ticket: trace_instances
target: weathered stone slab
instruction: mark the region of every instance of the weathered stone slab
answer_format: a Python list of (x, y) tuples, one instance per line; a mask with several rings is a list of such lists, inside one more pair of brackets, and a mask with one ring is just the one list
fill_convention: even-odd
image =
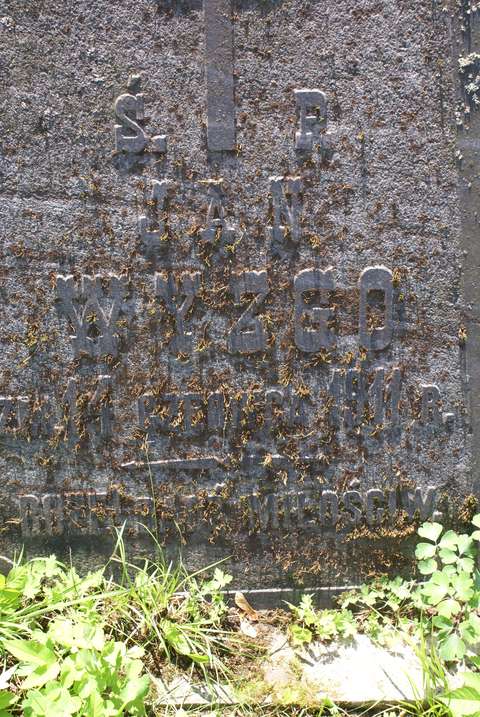
[(170, 682), (166, 683), (163, 679), (157, 678), (154, 679), (154, 685), (157, 695), (156, 703), (162, 706), (203, 706), (215, 704), (220, 705), (230, 705), (238, 703), (233, 687), (227, 684), (223, 685), (212, 681), (210, 684), (200, 683), (194, 683), (185, 677), (178, 677)]
[[(81, 562), (94, 562), (111, 549), (120, 525), (133, 552), (152, 555), (151, 532), (171, 554), (181, 548), (188, 565), (195, 568), (224, 558), (242, 589), (324, 587), (357, 583), (378, 569), (409, 570), (414, 523), (432, 517), (452, 522), (469, 514), (477, 496), (478, 297), (476, 129), (478, 122), (473, 95), (477, 11), (445, 13), (433, 2), (310, 2), (139, 2), (107, 3), (8, 0), (1, 22), (0, 215), (2, 269), (0, 273), (0, 440), (1, 552), (9, 554), (26, 541), (28, 552), (54, 549)], [(463, 125), (456, 163), (455, 120), (461, 111)]]
[(358, 635), (350, 640), (330, 643), (315, 642), (299, 651), (292, 648), (282, 633), (273, 634), (269, 657), (261, 667), (265, 681), (272, 691), (272, 700), (303, 698), (307, 704), (321, 703), (326, 697), (338, 704), (390, 703), (423, 699), (425, 687), (421, 662), (412, 645), (408, 645), (400, 639), (395, 647), (389, 649), (376, 645), (365, 635)]
[[(346, 641), (314, 642), (301, 648), (291, 646), (286, 633), (276, 628), (271, 628), (263, 637), (267, 644), (266, 655), (257, 659), (255, 666), (244, 667), (241, 675), (235, 674), (230, 684), (200, 682), (181, 676), (168, 680), (154, 678), (157, 704), (163, 706), (245, 705), (251, 709), (261, 709), (261, 705), (292, 704), (313, 707), (329, 700), (340, 706), (394, 705), (400, 703), (422, 701), (426, 696), (426, 684), (419, 652), (421, 648), (411, 639), (406, 641), (404, 636), (392, 633), (389, 647), (375, 644), (367, 635), (359, 634)], [(454, 670), (444, 675), (447, 683), (452, 690), (462, 684), (462, 670)]]

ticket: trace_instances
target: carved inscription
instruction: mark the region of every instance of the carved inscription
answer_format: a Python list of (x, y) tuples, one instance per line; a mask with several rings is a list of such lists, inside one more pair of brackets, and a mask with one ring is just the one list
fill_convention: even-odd
[[(168, 492), (173, 472), (181, 492), (168, 496), (173, 506), (198, 524), (206, 513), (195, 514), (199, 502), (196, 496), (181, 493), (206, 483), (208, 489), (230, 471), (240, 478), (230, 498), (202, 492), (201, 511), (207, 503), (242, 510), (243, 527), (250, 532), (282, 530), (300, 527), (340, 532), (365, 523), (372, 528), (393, 522), (395, 513), (426, 517), (435, 513), (435, 489), (413, 491), (370, 488), (364, 493), (356, 489), (359, 481), (335, 482), (346, 460), (353, 462), (402, 445), (417, 447), (425, 440), (445, 442), (454, 424), (455, 414), (442, 412), (440, 389), (434, 384), (402, 387), (403, 366), (375, 365), (369, 371), (364, 366), (392, 344), (394, 327), (393, 274), (386, 266), (370, 266), (361, 272), (358, 283), (358, 328), (359, 356), (350, 350), (342, 360), (342, 367), (322, 372), (321, 382), (314, 383), (310, 370), (301, 381), (285, 381), (279, 370), (276, 380), (280, 385), (248, 379), (231, 393), (220, 378), (217, 390), (207, 390), (180, 367), (184, 376), (161, 384), (172, 389), (142, 394), (138, 399), (138, 430), (134, 425), (126, 463), (116, 465), (137, 476), (147, 469), (154, 485)], [(78, 282), (71, 276), (57, 276), (58, 307), (72, 328), (72, 342), (75, 357), (104, 358), (119, 355), (121, 335), (132, 315), (125, 282), (119, 276), (82, 276)], [(119, 501), (104, 494), (52, 492), (41, 496), (25, 495), (20, 499), (23, 535), (97, 534), (132, 516)], [(338, 305), (334, 269), (311, 266), (297, 271), (291, 284), (293, 296), (293, 340), (296, 348), (308, 354), (320, 353), (320, 357), (303, 357), (308, 369), (335, 354)], [(55, 431), (76, 454), (101, 442), (104, 455), (115, 448), (114, 380), (110, 374), (100, 373), (86, 391), (81, 389), (82, 376), (70, 378), (63, 400), (63, 413)], [(234, 302), (243, 311), (226, 335), (227, 348), (231, 354), (255, 354), (277, 345), (268, 336), (261, 313), (270, 288), (266, 269), (229, 271)], [(171, 345), (178, 353), (193, 353), (195, 322), (188, 317), (200, 289), (202, 274), (198, 271), (169, 271), (154, 274), (153, 290), (161, 305), (168, 335), (175, 334)], [(21, 427), (32, 423), (33, 403), (27, 396), (1, 399), (0, 434), (9, 437), (10, 446), (25, 439)], [(225, 216), (221, 181), (208, 183), (209, 203), (201, 240), (214, 244), (235, 239)], [(153, 180), (150, 197), (157, 216), (141, 217), (140, 229), (145, 244), (151, 250), (163, 240), (168, 184)], [(291, 196), (282, 183), (283, 194), (274, 221), (287, 242), (290, 228), (298, 218)], [(139, 461), (139, 441), (155, 450), (157, 460)], [(142, 509), (149, 516), (153, 505), (141, 497)], [(281, 490), (264, 489), (277, 479)], [(317, 480), (332, 488), (313, 490)], [(245, 496), (244, 476), (253, 481)], [(332, 489), (342, 485), (343, 493)]]
[[(332, 400), (331, 410), (329, 415), (331, 425), (338, 428), (343, 427), (347, 429), (351, 429), (366, 422), (383, 426), (387, 422), (392, 426), (397, 426), (399, 422), (399, 410), (401, 379), (400, 370), (396, 367), (391, 370), (388, 380), (385, 379), (385, 369), (381, 367), (374, 370), (373, 375), (368, 376), (362, 371), (358, 369), (334, 369), (329, 386), (329, 394)], [(370, 379), (368, 386), (366, 379)], [(365, 413), (367, 406), (369, 410)]]
[(138, 155), (148, 148), (154, 153), (166, 153), (166, 135), (158, 135), (150, 138), (140, 124), (144, 119), (144, 95), (140, 92), (141, 80), (140, 75), (132, 75), (129, 79), (127, 85), (128, 92), (119, 96), (115, 102), (114, 108), (116, 117), (118, 121), (114, 128), (115, 144), (116, 151), (134, 155)]
[(395, 521), (396, 514), (400, 511), (405, 511), (411, 520), (417, 512), (422, 521), (436, 515), (437, 489), (430, 485), (424, 492), (419, 488), (412, 490), (407, 489), (386, 491), (376, 488), (371, 489), (363, 493), (357, 490), (351, 490), (340, 494), (331, 490), (323, 490), (320, 495), (304, 491), (279, 495), (271, 493), (262, 496), (257, 493), (248, 497), (250, 526), (251, 532), (266, 532), (270, 530), (288, 529), (295, 525), (304, 527), (317, 524), (326, 528), (337, 528), (342, 525), (347, 529), (351, 529), (359, 525), (364, 518), (370, 527), (378, 526), (384, 521), (390, 524)]
[(313, 147), (314, 141), (319, 141), (321, 137), (321, 132), (326, 129), (327, 123), (327, 102), (326, 95), (321, 91), (317, 89), (303, 89), (294, 90), (296, 105), (299, 118), (299, 127), (295, 137), (295, 148), (300, 151), (311, 152)]
[(148, 495), (129, 499), (129, 509), (122, 505), (119, 493), (116, 489), (109, 492), (85, 492), (47, 493), (39, 496), (34, 494), (21, 495), (19, 498), (22, 535), (28, 537), (44, 534), (51, 536), (67, 534), (72, 535), (93, 535), (107, 533), (114, 535), (114, 529), (127, 519), (129, 531), (142, 532), (147, 528), (152, 527), (153, 501)]
[(170, 272), (167, 276), (158, 272), (155, 276), (155, 290), (156, 296), (162, 299), (165, 303), (166, 308), (175, 319), (176, 333), (173, 345), (174, 350), (184, 353), (190, 353), (192, 350), (192, 345), (193, 337), (191, 332), (187, 330), (185, 321), (187, 313), (192, 305), (195, 296), (200, 288), (201, 276), (200, 272), (194, 272), (192, 273), (184, 272), (178, 280)]
[(437, 385), (427, 384), (421, 386), (421, 422), (425, 425), (431, 424), (437, 427), (444, 426), (449, 432), (453, 429), (455, 421), (455, 414), (448, 412), (442, 412), (442, 401), (440, 391)]
[[(391, 271), (383, 266), (367, 267), (361, 274), (359, 279), (360, 297), (359, 336), (360, 344), (366, 348), (378, 351), (386, 348), (391, 343), (393, 332), (393, 276)], [(383, 318), (382, 325), (378, 327), (371, 325), (374, 321), (368, 317), (372, 295), (379, 296), (380, 312)]]
[[(186, 494), (168, 495), (156, 501), (159, 512), (165, 509), (170, 517), (170, 527), (174, 528), (176, 519), (187, 509), (192, 527), (203, 517), (196, 512), (201, 507), (204, 515), (209, 503), (218, 507), (223, 514), (230, 510), (242, 517), (243, 529), (251, 533), (262, 533), (295, 528), (306, 528), (340, 532), (348, 532), (364, 522), (371, 528), (386, 524), (394, 524), (399, 512), (405, 512), (411, 521), (416, 515), (422, 520), (442, 518), (437, 507), (437, 489), (433, 487), (410, 489), (398, 488), (391, 490), (373, 488), (366, 491), (350, 490), (340, 493), (326, 488), (320, 492), (302, 490), (294, 492), (290, 491), (281, 494), (252, 492), (236, 498), (222, 498), (223, 484), (219, 484), (216, 492), (201, 496)], [(82, 492), (48, 493), (42, 495), (28, 494), (19, 496), (22, 537), (26, 538), (42, 535), (90, 535), (114, 533), (114, 528), (126, 521), (129, 532), (141, 533), (153, 526), (154, 501), (150, 496), (130, 497), (123, 504), (117, 489), (110, 492)], [(169, 527), (162, 520), (158, 527), (162, 533)]]
[(6, 397), (0, 397), (0, 433), (3, 434), (9, 432), (15, 433), (21, 431), (29, 412), (29, 406), (30, 402), (28, 396), (8, 396)]
[[(137, 400), (138, 428), (152, 438), (159, 434), (185, 438), (207, 434), (233, 435), (247, 428), (254, 435), (257, 430), (261, 440), (271, 439), (288, 429), (311, 428), (319, 436), (316, 416), (324, 414), (331, 429), (359, 434), (361, 428), (370, 439), (381, 439), (383, 431), (389, 429), (393, 440), (402, 427), (422, 433), (422, 427), (428, 427), (438, 434), (452, 431), (456, 414), (442, 411), (442, 399), (437, 385), (421, 385), (417, 393), (419, 400), (411, 413), (405, 400), (401, 411), (402, 378), (399, 367), (378, 367), (369, 371), (357, 368), (332, 369), (326, 394), (314, 396), (288, 388), (272, 387), (239, 390), (230, 396), (219, 390), (206, 394), (195, 391), (188, 391), (142, 394)], [(28, 439), (51, 436), (53, 428), (73, 448), (82, 442), (92, 445), (110, 441), (120, 426), (115, 425), (114, 386), (111, 375), (99, 375), (87, 390), (77, 378), (70, 378), (63, 397), (57, 404), (46, 396), (40, 401), (27, 396), (0, 398), (0, 435), (16, 440), (28, 440), (22, 433), (27, 426), (29, 430)], [(307, 454), (302, 447), (299, 451), (304, 458)], [(203, 459), (195, 458), (194, 463)]]
[(66, 435), (70, 445), (75, 445), (80, 441), (88, 438), (93, 445), (99, 438), (104, 441), (111, 439), (113, 424), (112, 380), (110, 375), (102, 375), (97, 377), (95, 389), (91, 397), (84, 393), (80, 394), (78, 387), (78, 380), (70, 377), (64, 399), (66, 427), (60, 424), (59, 428), (66, 429)]
[[(127, 296), (126, 280), (114, 275), (83, 276), (78, 285), (72, 275), (65, 276), (57, 275), (57, 290), (59, 310), (68, 320), (72, 329), (72, 341), (75, 357), (87, 355), (93, 358), (108, 354), (114, 356), (118, 354), (120, 334), (128, 327), (133, 312)], [(293, 283), (295, 308), (294, 313), (295, 345), (304, 352), (314, 352), (331, 347), (336, 341), (331, 325), (334, 318), (333, 308), (330, 304), (330, 295), (334, 290), (333, 267), (323, 270), (315, 268), (304, 269), (295, 276)], [(365, 268), (360, 277), (359, 344), (373, 351), (383, 350), (390, 345), (393, 335), (393, 297), (392, 272), (384, 266)], [(260, 319), (254, 315), (269, 292), (267, 270), (243, 270), (233, 275), (230, 286), (236, 303), (240, 304), (248, 293), (255, 296), (234, 327), (228, 339), (230, 351), (245, 353), (266, 350), (266, 340), (264, 327)], [(155, 295), (164, 300), (167, 309), (175, 319), (179, 350), (191, 350), (191, 333), (185, 334), (184, 320), (200, 287), (201, 273), (197, 272), (183, 272), (179, 277), (172, 272), (167, 274), (160, 272), (155, 275)], [(163, 228), (151, 232), (152, 239), (157, 240)], [(220, 223), (217, 228), (221, 233), (225, 229)], [(204, 229), (208, 236), (213, 229)]]
[[(373, 422), (378, 425), (383, 425), (387, 419), (391, 424), (395, 426), (399, 424), (399, 410), (401, 379), (400, 369), (394, 367), (390, 373), (389, 379), (387, 384), (385, 378), (385, 369), (381, 367), (375, 370), (369, 393), (369, 401), (372, 412), (373, 409)], [(387, 398), (387, 403), (384, 399)]]
[(142, 118), (144, 109), (143, 95), (123, 94), (115, 100), (115, 113), (121, 124), (115, 124), (115, 149), (119, 152), (127, 152), (137, 154), (141, 153), (145, 148), (148, 142), (148, 138), (142, 127), (138, 124), (138, 120)]
[(316, 352), (323, 348), (327, 349), (335, 342), (328, 323), (332, 318), (333, 312), (332, 308), (327, 306), (314, 306), (312, 294), (319, 294), (322, 304), (328, 303), (329, 293), (334, 290), (333, 271), (331, 267), (324, 271), (317, 269), (305, 269), (296, 275), (294, 281), (295, 305), (295, 343), (298, 348), (306, 352)]
[(266, 350), (266, 333), (261, 319), (254, 315), (259, 309), (269, 290), (267, 276), (267, 271), (262, 271), (245, 271), (235, 276), (232, 283), (233, 292), (236, 304), (240, 304), (243, 296), (251, 294), (255, 295), (238, 320), (233, 326), (228, 338), (228, 344), (230, 352), (251, 353)]
[(137, 403), (139, 427), (151, 435), (157, 432), (165, 432), (182, 433), (186, 436), (191, 436), (198, 433), (204, 428), (203, 423), (204, 414), (202, 397), (197, 392), (185, 392), (181, 394), (168, 393), (158, 396), (147, 394), (140, 396)]
[(166, 231), (166, 211), (168, 196), (168, 191), (171, 183), (167, 180), (152, 180), (151, 183), (147, 201), (147, 206), (151, 209), (150, 214), (154, 216), (143, 215), (139, 217), (138, 224), (139, 234), (146, 254), (150, 257), (155, 256), (162, 247), (166, 246), (168, 235)]
[(60, 313), (68, 319), (73, 332), (70, 336), (75, 357), (89, 356), (91, 358), (97, 358), (109, 355), (114, 357), (118, 355), (122, 323), (128, 323), (130, 315), (129, 307), (126, 301), (127, 293), (126, 282), (116, 275), (98, 276), (83, 275), (78, 286), (72, 275), (63, 276), (57, 275), (56, 285)]
[[(289, 388), (285, 389), (276, 387), (239, 392), (227, 397), (217, 390), (205, 396), (195, 392), (164, 393), (157, 395), (150, 393), (140, 396), (138, 400), (138, 423), (141, 430), (147, 431), (152, 437), (155, 433), (193, 435), (203, 432), (229, 434), (247, 426), (252, 429), (259, 428), (264, 436), (271, 438), (276, 428), (315, 427), (315, 405), (320, 412), (327, 411), (330, 426), (337, 430), (350, 431), (364, 426), (370, 438), (379, 438), (383, 428), (398, 429), (402, 418), (412, 424), (408, 414), (400, 415), (400, 405), (402, 381), (400, 368), (394, 367), (387, 371), (383, 366), (368, 372), (357, 368), (345, 369), (333, 369), (328, 387), (328, 395), (322, 400), (305, 396)], [(453, 414), (440, 412), (440, 395), (435, 402), (437, 414), (432, 407), (432, 386), (423, 387), (422, 410), (417, 426), (449, 427)]]
[(300, 236), (300, 228), (301, 196), (303, 188), (301, 177), (289, 177), (275, 176), (270, 178), (271, 209), (272, 215), (272, 225), (270, 228), (270, 233), (273, 245), (281, 248), (287, 240), (298, 243)]
[(206, 220), (206, 225), (200, 232), (200, 236), (203, 241), (220, 248), (233, 244), (235, 239), (235, 231), (233, 227), (228, 224), (226, 219), (223, 200), (224, 200), (222, 186), (224, 181), (220, 179), (218, 180), (207, 180), (208, 194), (208, 206)]

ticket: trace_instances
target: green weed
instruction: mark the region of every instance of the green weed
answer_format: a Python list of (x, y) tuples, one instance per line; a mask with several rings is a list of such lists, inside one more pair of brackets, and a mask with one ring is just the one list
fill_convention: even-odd
[[(27, 717), (68, 717), (120, 717), (124, 715), (143, 715), (150, 683), (149, 673), (159, 674), (167, 661), (180, 661), (183, 667), (190, 665), (201, 669), (204, 677), (208, 677), (207, 670), (225, 674), (222, 658), (233, 639), (221, 626), (227, 610), (221, 591), (232, 578), (213, 565), (209, 575), (197, 573), (189, 575), (181, 565), (166, 564), (157, 545), (158, 559), (139, 566), (127, 561), (121, 530), (114, 554), (105, 568), (81, 578), (73, 568), (61, 563), (54, 557), (15, 561), (6, 576), (0, 576), (0, 657), (4, 663), (3, 674), (0, 667), (0, 717), (23, 714)], [(107, 569), (114, 566), (119, 567), (120, 579), (106, 578)]]
[[(224, 573), (215, 565), (189, 575), (180, 561), (175, 565), (165, 563), (162, 558), (154, 562), (147, 560), (140, 567), (127, 560), (123, 541), (120, 533), (112, 562), (119, 564), (121, 571), (120, 587), (125, 591), (112, 602), (108, 620), (116, 634), (121, 636), (128, 644), (140, 644), (149, 655), (153, 666), (158, 665), (159, 659), (173, 661), (180, 658), (201, 667), (209, 666), (221, 671), (223, 666), (218, 656), (228, 648), (229, 633), (221, 628), (227, 609), (221, 590), (232, 580), (231, 576)], [(212, 569), (214, 574), (211, 578), (200, 577)], [(157, 543), (157, 554), (161, 556), (161, 551)]]
[[(80, 577), (73, 567), (62, 564), (54, 556), (23, 561), (22, 556), (15, 560), (6, 576), (0, 576), (0, 674), (0, 717), (104, 717), (143, 716), (155, 705), (154, 694), (150, 694), (151, 676), (162, 674), (168, 664), (197, 673), (204, 681), (234, 678), (227, 668), (229, 652), (244, 648), (237, 632), (231, 629), (223, 591), (233, 579), (216, 565), (190, 575), (181, 563), (167, 563), (157, 543), (155, 559), (138, 564), (128, 559), (120, 530), (114, 554), (103, 569)], [(423, 667), (424, 685), (415, 700), (380, 713), (384, 716), (466, 717), (480, 714), (480, 574), (477, 566), (480, 537), (480, 516), (475, 516), (471, 535), (445, 530), (439, 523), (425, 523), (418, 532), (421, 539), (415, 551), (422, 582), (382, 578), (342, 596), (337, 610), (316, 610), (312, 596), (304, 596), (298, 606), (290, 605), (293, 619), (288, 629), (292, 643), (298, 646), (316, 640), (331, 641), (364, 632), (383, 645), (399, 633), (416, 650)], [(299, 717), (347, 714), (328, 699), (313, 708), (299, 707), (310, 700), (288, 684), (282, 696), (283, 706), (240, 704), (215, 710), (220, 715), (294, 715)], [(463, 667), (463, 685), (452, 690), (448, 672), (454, 664)], [(108, 576), (113, 569), (117, 578)]]
[(339, 637), (348, 638), (356, 634), (357, 626), (353, 614), (348, 610), (330, 610), (326, 609), (319, 611), (314, 608), (312, 595), (303, 595), (298, 607), (287, 602), (297, 621), (288, 627), (293, 645), (300, 645), (311, 642), (314, 637), (323, 641), (330, 641)]

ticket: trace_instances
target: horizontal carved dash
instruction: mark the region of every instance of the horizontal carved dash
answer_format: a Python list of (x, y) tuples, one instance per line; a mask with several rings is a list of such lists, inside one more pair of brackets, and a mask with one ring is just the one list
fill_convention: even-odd
[(219, 458), (213, 457), (182, 459), (169, 459), (153, 461), (134, 461), (122, 464), (122, 468), (129, 470), (142, 469), (150, 467), (153, 470), (203, 470), (221, 467), (222, 463)]

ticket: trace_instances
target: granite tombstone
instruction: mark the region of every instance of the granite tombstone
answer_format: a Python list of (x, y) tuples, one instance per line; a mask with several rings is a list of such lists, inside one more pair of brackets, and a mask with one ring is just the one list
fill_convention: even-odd
[(151, 551), (150, 532), (171, 552), (180, 546), (188, 565), (198, 567), (227, 556), (237, 586), (254, 588), (344, 585), (383, 569), (408, 567), (408, 542), (418, 521), (432, 517), (454, 523), (474, 511), (478, 492), (480, 397), (480, 258), (477, 211), (480, 137), (476, 8), (470, 1), (394, 0), (129, 0), (116, 4), (102, 0), (4, 0), (0, 20), (0, 230), (2, 234), (0, 353), (0, 549), (5, 554), (25, 542), (28, 551), (70, 550), (74, 561), (93, 561), (112, 547), (119, 526), (133, 552)]

